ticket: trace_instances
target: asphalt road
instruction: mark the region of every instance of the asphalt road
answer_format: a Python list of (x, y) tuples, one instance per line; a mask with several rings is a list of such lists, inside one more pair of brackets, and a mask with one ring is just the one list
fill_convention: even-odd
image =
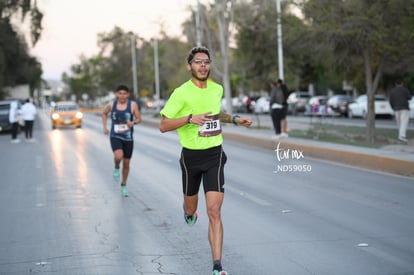
[[(0, 135), (1, 190), (0, 195), (0, 274), (211, 274), (211, 258), (207, 238), (207, 220), (202, 196), (199, 206), (199, 219), (195, 227), (186, 227), (182, 217), (182, 197), (178, 159), (180, 150), (176, 133), (159, 134), (158, 129), (141, 125), (136, 127), (135, 137), (136, 141), (129, 183), (130, 197), (121, 197), (120, 188), (112, 179), (112, 155), (107, 137), (102, 134), (100, 118), (88, 113), (82, 129), (60, 129), (52, 131), (45, 115), (35, 123), (35, 143), (10, 144), (8, 135)], [(369, 275), (414, 274), (414, 180), (410, 178), (358, 169), (308, 158), (297, 152), (281, 155), (274, 151), (226, 141), (224, 147), (228, 157), (226, 168), (226, 196), (223, 208), (225, 233), (223, 263), (230, 275), (307, 275), (311, 274), (330, 275), (353, 274)]]

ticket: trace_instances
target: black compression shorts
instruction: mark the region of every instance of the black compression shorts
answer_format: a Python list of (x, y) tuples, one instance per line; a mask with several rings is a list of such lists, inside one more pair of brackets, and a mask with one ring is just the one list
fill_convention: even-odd
[(204, 150), (192, 150), (184, 148), (183, 147), (180, 160), (180, 164), (182, 171), (182, 175), (183, 193), (189, 197), (198, 193), (200, 188), (201, 180), (203, 180), (203, 184), (204, 192), (213, 191), (224, 192), (224, 165), (226, 162), (227, 158), (221, 146), (214, 147)]

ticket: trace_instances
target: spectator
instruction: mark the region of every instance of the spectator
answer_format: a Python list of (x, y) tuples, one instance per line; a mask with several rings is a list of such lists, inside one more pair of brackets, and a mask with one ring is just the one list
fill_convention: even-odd
[(405, 87), (402, 80), (397, 80), (395, 83), (395, 88), (391, 89), (389, 98), (390, 104), (395, 113), (395, 116), (398, 128), (398, 139), (403, 142), (407, 142), (408, 140), (406, 136), (406, 131), (408, 126), (409, 120), (409, 101), (411, 97), (410, 91)]
[(287, 116), (288, 106), (287, 99), (289, 95), (288, 87), (287, 86), (283, 81), (282, 79), (278, 79), (278, 84), (279, 84), (284, 96), (284, 99), (282, 104), (283, 108), (283, 113), (281, 121), (281, 132), (282, 130), (281, 136), (284, 137), (288, 137), (287, 121), (286, 116)]
[(27, 99), (25, 103), (22, 107), (21, 110), (21, 114), (24, 121), (24, 125), (25, 137), (27, 142), (31, 142), (33, 141), (33, 137), (32, 137), (34, 121), (36, 116), (37, 112), (35, 105), (31, 102), (30, 103), (30, 99)]
[(273, 124), (273, 126), (275, 133), (274, 139), (278, 140), (282, 137), (286, 137), (282, 134), (281, 124), (281, 120), (284, 118), (284, 114), (283, 107), (284, 97), (283, 92), (279, 83), (275, 81), (271, 81), (270, 83), (271, 89), (269, 105), (270, 113)]

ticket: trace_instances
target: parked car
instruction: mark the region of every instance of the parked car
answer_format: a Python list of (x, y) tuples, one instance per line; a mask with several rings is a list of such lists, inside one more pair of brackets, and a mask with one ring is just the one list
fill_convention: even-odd
[(308, 92), (298, 91), (290, 94), (287, 99), (288, 107), (288, 113), (293, 115), (297, 115), (298, 113), (303, 112), (302, 113), (306, 111), (306, 106), (310, 98), (310, 94)]
[(314, 96), (310, 98), (306, 106), (306, 110), (305, 114), (325, 114), (328, 112), (327, 105), (328, 97), (326, 96)]
[(3, 101), (0, 101), (0, 132), (5, 131), (10, 131), (11, 129), (11, 125), (9, 121), (9, 115), (10, 105), (11, 101), (7, 100)]
[(349, 104), (354, 102), (354, 101), (353, 97), (346, 95), (334, 95), (328, 99), (327, 105), (333, 112), (337, 113), (342, 116), (348, 116), (348, 108)]
[(56, 102), (54, 106), (51, 111), (51, 115), (52, 129), (56, 129), (57, 127), (66, 126), (74, 126), (78, 128), (82, 128), (82, 122), (83, 114), (80, 110), (78, 105), (74, 102), (70, 101), (59, 101), (61, 102)]
[[(11, 130), (12, 126), (9, 121), (9, 114), (10, 106), (11, 102), (16, 101), (17, 101), (18, 105), (18, 109), (20, 109), (20, 108), (24, 102), (24, 100), (18, 99), (10, 99), (8, 100), (4, 100), (0, 101), (0, 132), (4, 132), (9, 131)], [(22, 120), (18, 122), (21, 124), (23, 122)]]
[[(365, 119), (367, 115), (368, 111), (367, 110), (367, 95), (363, 94), (365, 95), (360, 95), (355, 101), (354, 103), (349, 104), (348, 116), (349, 118), (356, 117), (361, 117)], [(375, 99), (374, 103), (375, 107), (375, 115), (378, 116), (386, 116), (391, 117), (395, 114), (394, 113), (388, 100), (385, 96), (381, 95), (375, 95)]]
[(270, 97), (268, 96), (264, 96), (257, 99), (254, 105), (254, 112), (259, 114), (262, 113), (269, 113), (269, 109)]
[[(232, 111), (235, 113), (244, 113), (249, 112), (247, 105), (248, 101), (248, 97), (246, 96), (242, 97), (240, 96), (238, 97), (233, 97), (231, 98), (232, 106)], [(226, 98), (223, 97), (221, 104), (221, 110), (225, 112), (227, 111), (226, 102)]]

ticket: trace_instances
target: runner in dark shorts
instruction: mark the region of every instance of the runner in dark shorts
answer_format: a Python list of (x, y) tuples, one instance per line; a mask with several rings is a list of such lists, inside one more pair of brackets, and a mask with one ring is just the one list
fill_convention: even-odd
[[(162, 120), (160, 124), (161, 133), (177, 130), (182, 148), (180, 163), (182, 175), (184, 221), (190, 226), (194, 225), (197, 219), (198, 194), (202, 180), (205, 196), (206, 206), (209, 224), (208, 235), (213, 261), (213, 275), (227, 275), (228, 273), (224, 271), (221, 263), (223, 240), (223, 227), (221, 219), (221, 208), (224, 197), (224, 175), (223, 170), (227, 159), (222, 147), (223, 137), (221, 123), (229, 123), (249, 127), (253, 121), (248, 117), (242, 117), (225, 113), (221, 109), (221, 103), (223, 96), (223, 86), (209, 79), (211, 59), (208, 49), (204, 47), (194, 47), (187, 57), (186, 69), (191, 73), (192, 77), (174, 90), (160, 113)], [(183, 274), (190, 273), (185, 271), (187, 267), (183, 266)]]
[[(121, 188), (122, 196), (128, 197), (127, 180), (129, 174), (130, 160), (132, 156), (134, 144), (133, 135), (134, 125), (135, 125), (141, 122), (141, 118), (138, 106), (135, 102), (129, 99), (129, 88), (124, 85), (120, 85), (116, 88), (115, 92), (117, 99), (114, 101), (107, 104), (102, 113), (103, 130), (105, 135), (109, 135), (111, 147), (114, 154), (114, 164), (113, 177), (116, 182), (121, 181)], [(107, 120), (109, 116), (111, 119), (111, 126), (109, 130), (107, 127)], [(122, 163), (122, 170), (121, 167), (121, 161)]]

